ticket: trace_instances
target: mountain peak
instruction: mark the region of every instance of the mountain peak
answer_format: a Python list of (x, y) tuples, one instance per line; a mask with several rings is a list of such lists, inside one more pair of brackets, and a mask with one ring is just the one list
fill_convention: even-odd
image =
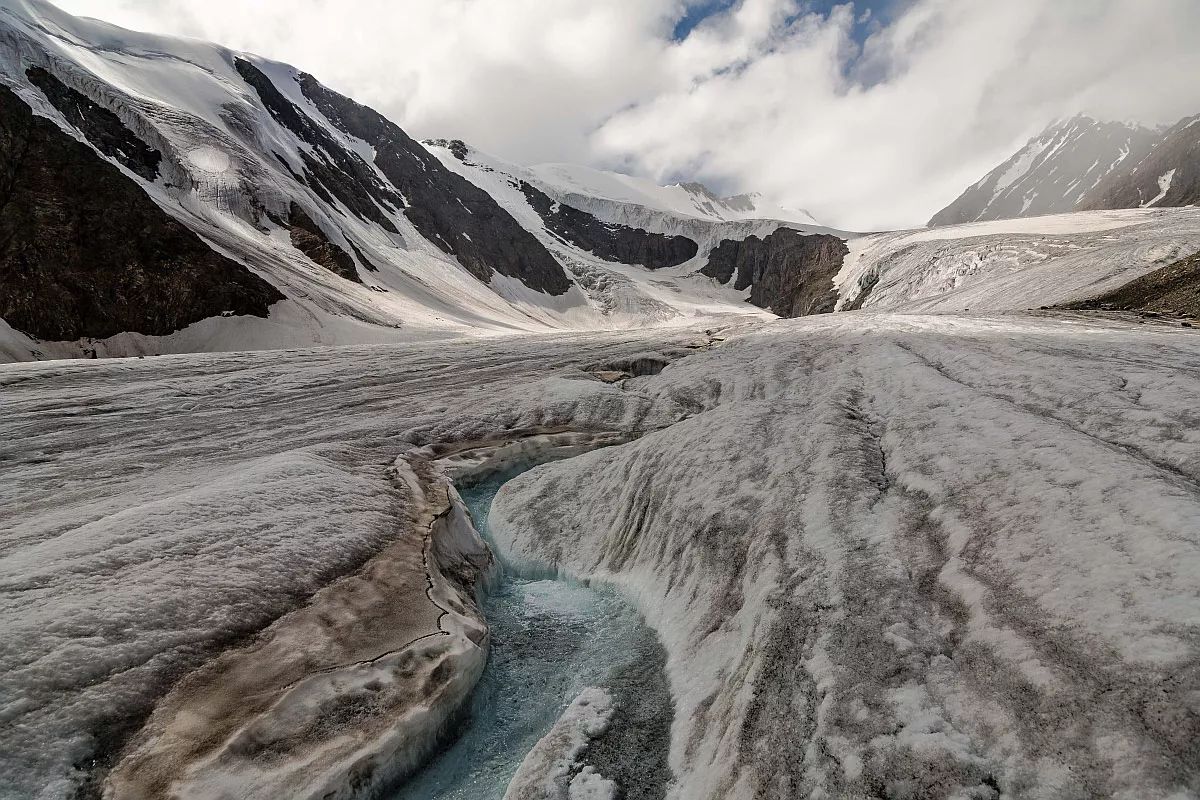
[(700, 196), (713, 201), (721, 201), (719, 195), (702, 183), (697, 181), (692, 181), (688, 182), (682, 182), (674, 185), (692, 194)]
[(1090, 194), (1112, 174), (1131, 169), (1151, 152), (1159, 135), (1155, 130), (1136, 123), (1101, 121), (1086, 112), (1057, 120), (1031, 139), (1013, 155), (970, 187), (951, 204), (934, 215), (929, 224), (933, 226), (1074, 211), (1087, 206)]

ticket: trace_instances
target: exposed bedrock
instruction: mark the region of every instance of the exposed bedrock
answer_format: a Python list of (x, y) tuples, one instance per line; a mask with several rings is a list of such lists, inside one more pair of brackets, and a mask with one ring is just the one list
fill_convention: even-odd
[(586, 212), (555, 201), (526, 181), (521, 181), (520, 188), (528, 201), (541, 217), (549, 230), (571, 244), (606, 260), (644, 266), (650, 269), (660, 269), (679, 265), (695, 257), (698, 251), (698, 243), (684, 236), (669, 236), (623, 225), (606, 223)]
[(430, 139), (421, 141), (426, 145), (444, 147), (460, 162), (466, 162), (470, 149), (462, 139)]
[(466, 269), (481, 280), (488, 281), (494, 272), (518, 279), (534, 289), (553, 295), (563, 294), (572, 286), (565, 272), (547, 249), (483, 190), (446, 168), (437, 158), (397, 126), (373, 110), (324, 87), (310, 75), (303, 74), (298, 78), (305, 97), (337, 128), (370, 144), (375, 150), (375, 165), (408, 202), (403, 213), (424, 237), (449, 254), (455, 256)]
[(567, 191), (560, 188), (552, 189), (544, 187), (555, 201), (565, 204), (591, 215), (603, 223), (619, 225), (662, 234), (670, 237), (680, 236), (697, 242), (701, 250), (711, 249), (725, 239), (740, 239), (750, 235), (765, 236), (785, 223), (768, 220), (734, 220), (718, 222), (708, 219), (689, 217), (636, 204)]
[(782, 317), (797, 317), (833, 311), (838, 298), (832, 281), (849, 250), (842, 239), (828, 234), (803, 234), (788, 228), (780, 228), (763, 238), (750, 236), (742, 240), (724, 240), (710, 253), (709, 262), (700, 272), (724, 284), (734, 279), (733, 288), (737, 290), (751, 289), (749, 301)]
[[(103, 338), (125, 331), (154, 335), (166, 335), (202, 319), (227, 313), (266, 317), (271, 304), (284, 298), (274, 287), (241, 265), (215, 252), (198, 236), (158, 207), (131, 178), (45, 118), (33, 115), (29, 107), (8, 88), (0, 87), (0, 317), (16, 329), (43, 340), (71, 340), (83, 337)], [(91, 128), (102, 148), (119, 136), (115, 128)], [(106, 125), (102, 110), (91, 109), (80, 125)]]
[(297, 203), (291, 202), (289, 213), (290, 237), (293, 246), (314, 262), (345, 279), (358, 283), (363, 283), (356, 270), (354, 259), (339, 246), (331, 240)]

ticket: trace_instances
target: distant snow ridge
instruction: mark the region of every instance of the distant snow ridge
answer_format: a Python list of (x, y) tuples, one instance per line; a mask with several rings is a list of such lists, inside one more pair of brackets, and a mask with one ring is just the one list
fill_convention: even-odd
[(967, 190), (959, 198), (933, 216), (929, 224), (936, 226), (1075, 211), (1194, 205), (1200, 201), (1200, 123), (1200, 115), (1184, 119), (1170, 128), (1152, 129), (1138, 124), (1099, 121), (1084, 114), (1050, 126)]
[(681, 216), (718, 221), (729, 221), (753, 219), (769, 219), (806, 225), (819, 225), (810, 213), (804, 210), (784, 208), (771, 203), (758, 193), (748, 193), (722, 198), (702, 183), (689, 182), (660, 186), (647, 179), (572, 164), (550, 163), (535, 166), (530, 169), (542, 185), (566, 198), (577, 196), (637, 205)]

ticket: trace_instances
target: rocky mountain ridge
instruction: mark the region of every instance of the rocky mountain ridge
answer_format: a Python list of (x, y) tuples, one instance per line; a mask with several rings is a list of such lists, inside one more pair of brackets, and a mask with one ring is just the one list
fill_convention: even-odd
[[(699, 186), (656, 187), (648, 181), (579, 167), (508, 168), (516, 178), (497, 187), (483, 169), (466, 169), (452, 154), (469, 152), (465, 144), (422, 144), (375, 111), (329, 89), (300, 69), (202, 42), (130, 32), (95, 20), (75, 18), (40, 0), (12, 0), (0, 8), (0, 84), (9, 90), (2, 123), (17, 126), (29, 114), (81, 145), (75, 157), (96, 162), (87, 166), (141, 192), (146, 203), (161, 211), (119, 231), (147, 254), (169, 241), (180, 226), (196, 237), (189, 263), (237, 264), (244, 282), (207, 284), (171, 259), (190, 250), (167, 253), (143, 267), (172, 289), (162, 307), (125, 300), (121, 313), (101, 307), (85, 316), (52, 279), (0, 286), (0, 308), (58, 308), (54, 324), (32, 324), (18, 313), (5, 313), (0, 324), (0, 352), (8, 359), (57, 353), (112, 355), (426, 339), (554, 329), (601, 329), (684, 323), (713, 316), (754, 315), (785, 304), (762, 289), (751, 298), (701, 273), (709, 251), (725, 239), (767, 235), (784, 225), (828, 233), (804, 214), (771, 206), (755, 195), (721, 198)], [(140, 273), (119, 247), (89, 247), (40, 216), (24, 214), (28, 238), (70, 251), (75, 277), (100, 306), (128, 292), (117, 285)], [(55, 184), (47, 201), (71, 215), (88, 205), (92, 186)], [(11, 178), (25, 180), (18, 151), (4, 147), (0, 159)], [(0, 249), (0, 270), (24, 275), (20, 252)]]
[(1085, 210), (1187, 206), (1200, 201), (1200, 114), (1165, 128), (1152, 128), (1132, 123), (1101, 121), (1083, 114), (1052, 124), (930, 219), (930, 227)]
[(1143, 159), (1127, 172), (1118, 172), (1105, 178), (1087, 197), (1081, 207), (1087, 209), (1105, 209), (1147, 207), (1176, 207), (1200, 204), (1200, 114), (1184, 119), (1165, 130)]
[[(0, 108), (0, 125), (18, 133), (32, 124), (44, 129), (37, 145), (54, 148), (86, 181), (29, 173), (18, 134), (0, 140), (0, 167), (14, 205), (0, 215), (8, 235), (0, 248), (0, 360), (222, 351), (429, 340), (554, 330), (614, 330), (878, 308), (968, 307), (967, 294), (1010, 309), (1023, 295), (996, 291), (996, 281), (1026, 281), (1011, 269), (1045, 272), (1031, 306), (1079, 299), (1079, 247), (1123, 253), (1104, 280), (1132, 279), (1194, 250), (1191, 216), (1157, 220), (1162, 202), (1185, 203), (1195, 178), (1187, 165), (1168, 170), (1168, 162), (1189, 157), (1189, 139), (1200, 127), (1182, 123), (1144, 160), (1139, 176), (1158, 174), (1135, 198), (1171, 180), (1146, 201), (1145, 218), (1050, 221), (1031, 249), (1012, 252), (989, 238), (1018, 231), (961, 226), (916, 247), (892, 248), (911, 234), (861, 236), (819, 225), (808, 214), (749, 195), (723, 198), (700, 184), (659, 185), (644, 179), (571, 164), (515, 165), (454, 140), (417, 141), (377, 112), (331, 90), (300, 69), (203, 42), (142, 34), (65, 14), (42, 0), (7, 0), (0, 8), (0, 83), (9, 93)], [(1084, 232), (1133, 225), (1120, 240)], [(1114, 194), (1122, 187), (1095, 171), (1091, 181)], [(113, 213), (97, 212), (99, 199), (123, 197)]]

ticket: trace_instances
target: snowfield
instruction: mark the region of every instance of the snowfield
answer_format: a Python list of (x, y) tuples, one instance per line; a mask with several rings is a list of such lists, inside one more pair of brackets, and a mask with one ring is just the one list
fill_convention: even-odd
[(1200, 209), (1097, 211), (993, 221), (917, 230), (882, 233), (848, 239), (849, 252), (835, 281), (839, 294), (838, 309), (861, 308), (879, 311), (957, 313), (972, 310), (1026, 310), (1098, 296), (1144, 274), (1200, 250)]
[[(500, 490), (490, 523), (506, 557), (613, 584), (641, 609), (664, 643), (676, 712), (670, 746), (671, 798), (842, 796), (1191, 798), (1200, 791), (1200, 416), (1200, 334), (1174, 326), (1074, 314), (894, 315), (859, 312), (784, 322), (745, 322), (714, 335), (683, 329), (113, 360), (14, 364), (0, 367), (0, 795), (62, 799), (103, 783), (111, 797), (350, 797), (402, 775), (430, 747), (441, 720), (460, 703), (486, 651), (486, 631), (464, 586), (485, 576), (488, 559), (445, 482), (466, 464), (505, 464), (540, 449), (620, 443), (530, 470)], [(608, 384), (592, 374), (621, 371), (657, 352), (663, 371)], [(579, 782), (601, 797), (612, 790), (598, 774)]]

